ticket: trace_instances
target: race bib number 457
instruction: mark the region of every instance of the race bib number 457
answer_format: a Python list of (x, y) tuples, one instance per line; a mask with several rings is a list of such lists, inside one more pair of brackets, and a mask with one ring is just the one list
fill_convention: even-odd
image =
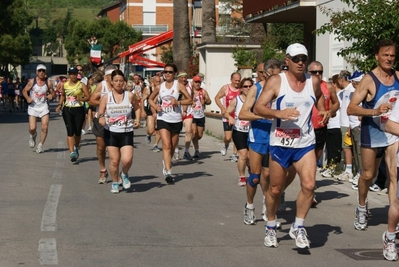
[(280, 140), (281, 145), (286, 147), (289, 146), (293, 146), (294, 142), (300, 138), (301, 136), (300, 130), (299, 128), (287, 129), (280, 128), (276, 128), (275, 133), (275, 137), (279, 138)]

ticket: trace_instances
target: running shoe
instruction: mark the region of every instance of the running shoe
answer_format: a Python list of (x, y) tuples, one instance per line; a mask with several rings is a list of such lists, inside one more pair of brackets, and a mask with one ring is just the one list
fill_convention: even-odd
[(379, 192), (376, 194), (381, 195), (386, 195), (388, 193), (388, 189), (386, 188), (383, 189)]
[(70, 158), (71, 162), (76, 162), (78, 158), (78, 156), (75, 151), (71, 153), (70, 154)]
[(227, 149), (224, 145), (220, 151), (223, 157), (224, 156), (227, 154)]
[(276, 228), (274, 227), (267, 227), (266, 225), (265, 232), (264, 245), (267, 247), (278, 247), (277, 237)]
[(92, 126), (89, 126), (88, 131), (90, 134), (92, 131)]
[(151, 142), (151, 135), (146, 135), (145, 139), (148, 144), (152, 143)]
[(36, 149), (36, 153), (40, 154), (38, 153), (44, 153), (44, 152), (42, 144), (38, 144), (37, 148)]
[(339, 181), (345, 181), (351, 179), (353, 179), (353, 174), (351, 173), (349, 173), (345, 171), (346, 172), (344, 172), (339, 175), (335, 176), (335, 178)]
[(231, 157), (231, 162), (237, 162), (238, 160), (238, 155), (237, 154), (233, 154)]
[(376, 192), (380, 192), (381, 190), (381, 188), (376, 184), (374, 184), (369, 187), (370, 191)]
[(155, 145), (152, 150), (154, 152), (160, 152), (161, 151), (157, 145)]
[(303, 226), (297, 227), (299, 228), (294, 228), (294, 224), (292, 224), (289, 233), (290, 237), (295, 240), (295, 243), (297, 247), (302, 248), (310, 248), (310, 243), (308, 239), (307, 233), (304, 227)]
[(199, 154), (199, 150), (195, 150), (195, 152), (193, 158), (198, 158), (196, 159), (200, 158)]
[(128, 174), (124, 174), (123, 172), (120, 172), (120, 175), (122, 179), (123, 184), (122, 182), (122, 184), (124, 189), (129, 189), (131, 187), (131, 183), (129, 179)]
[(360, 211), (358, 207), (357, 206), (355, 213), (356, 214), (354, 224), (355, 229), (360, 230), (365, 230), (367, 227), (367, 210), (365, 211)]
[[(262, 219), (267, 223), (268, 220), (267, 219), (266, 207), (265, 206), (265, 211), (266, 212), (262, 213)], [(281, 229), (281, 223), (282, 222), (278, 221), (277, 216), (275, 216), (276, 220), (276, 229)]]
[(333, 175), (330, 169), (327, 169), (325, 170), (321, 173), (322, 178), (323, 177), (328, 178), (332, 178), (333, 176)]
[(86, 133), (84, 129), (81, 130), (81, 135), (85, 135)]
[(99, 184), (107, 184), (108, 173), (107, 170), (100, 170), (100, 177), (98, 181)]
[(167, 173), (165, 177), (165, 180), (167, 184), (174, 184), (174, 179), (170, 173)]
[(241, 176), (238, 181), (238, 186), (242, 187), (245, 186), (246, 186), (246, 177), (242, 176)]
[(179, 152), (177, 151), (175, 151), (173, 157), (174, 160), (178, 161), (180, 159)]
[(37, 135), (36, 133), (35, 135), (31, 136), (33, 135), (30, 136), (29, 141), (29, 145), (31, 148), (35, 147), (35, 144), (37, 143), (35, 143)]
[(254, 214), (255, 209), (251, 209), (247, 208), (246, 204), (245, 203), (244, 212), (244, 224), (249, 225), (255, 225), (256, 223), (256, 219), (255, 212)]
[(123, 185), (123, 182), (120, 176), (118, 179), (118, 183), (117, 181), (118, 185)]
[(167, 172), (165, 166), (164, 160), (162, 160), (163, 169), (162, 170), (163, 175), (166, 176), (167, 174)]
[(111, 186), (111, 190), (110, 193), (115, 194), (119, 193), (119, 184), (115, 182), (113, 182)]
[(356, 175), (351, 178), (348, 179), (349, 182), (353, 184), (357, 184), (356, 185), (358, 184), (358, 180), (360, 176), (360, 173), (357, 173)]
[(384, 232), (382, 236), (383, 246), (383, 254), (385, 259), (389, 261), (397, 261), (398, 259), (398, 255), (396, 247), (396, 239), (390, 240), (386, 237), (386, 232)]
[(185, 152), (184, 153), (183, 158), (187, 160), (192, 160), (192, 158), (189, 152), (187, 151)]

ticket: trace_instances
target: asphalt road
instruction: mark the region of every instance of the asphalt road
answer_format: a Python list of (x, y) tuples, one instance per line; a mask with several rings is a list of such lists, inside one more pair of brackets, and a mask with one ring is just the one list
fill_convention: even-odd
[[(317, 177), (317, 198), (320, 202), (317, 207), (310, 210), (305, 225), (312, 243), (309, 250), (297, 249), (288, 234), (289, 228), (294, 219), (295, 199), (300, 187), (297, 179), (286, 191), (287, 211), (278, 215), (282, 223), (282, 230), (278, 232), (279, 248), (266, 248), (263, 244), (265, 223), (261, 219), (261, 192), (257, 194), (255, 203), (258, 225), (248, 226), (243, 224), (243, 208), (246, 200), (245, 189), (237, 186), (238, 177), (235, 163), (230, 162), (228, 156), (223, 157), (220, 153), (221, 141), (207, 135), (201, 141), (201, 158), (195, 161), (180, 160), (173, 164), (176, 185), (166, 185), (162, 176), (161, 153), (154, 153), (144, 139), (145, 131), (141, 129), (135, 131), (135, 151), (133, 167), (129, 173), (133, 188), (116, 195), (110, 194), (111, 184), (98, 185), (99, 168), (95, 154), (95, 140), (92, 134), (84, 135), (78, 164), (71, 164), (66, 146), (66, 131), (61, 117), (52, 111), (48, 138), (44, 146), (45, 153), (38, 154), (28, 146), (28, 114), (18, 111), (10, 113), (0, 106), (0, 130), (1, 134), (0, 153), (0, 267), (17, 266), (178, 266), (339, 266), (391, 266), (395, 264), (383, 260), (381, 236), (386, 227), (387, 208), (388, 198), (370, 191), (369, 201), (372, 214), (367, 231), (356, 231), (353, 226), (356, 192), (351, 189), (348, 183)], [(179, 139), (183, 145), (183, 133)]]

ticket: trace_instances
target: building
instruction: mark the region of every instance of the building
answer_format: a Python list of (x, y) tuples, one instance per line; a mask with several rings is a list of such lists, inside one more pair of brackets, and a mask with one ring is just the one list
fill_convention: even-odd
[(336, 40), (334, 35), (330, 34), (326, 34), (318, 36), (313, 35), (313, 31), (329, 21), (329, 18), (322, 14), (320, 8), (330, 8), (334, 10), (346, 9), (350, 9), (348, 6), (339, 0), (333, 0), (327, 1), (323, 0), (270, 0), (266, 1), (248, 0), (243, 0), (243, 15), (247, 23), (304, 23), (304, 45), (308, 48), (311, 61), (315, 59), (322, 63), (324, 67), (324, 79), (327, 79), (338, 72), (343, 69), (347, 69), (351, 70), (351, 66), (341, 57), (336, 54), (342, 48), (350, 45), (350, 42), (341, 42)]
[(115, 1), (108, 5), (102, 8), (98, 14), (97, 15), (98, 18), (103, 18), (108, 17), (111, 22), (115, 22), (119, 20), (119, 16), (120, 2), (119, 0), (117, 1)]

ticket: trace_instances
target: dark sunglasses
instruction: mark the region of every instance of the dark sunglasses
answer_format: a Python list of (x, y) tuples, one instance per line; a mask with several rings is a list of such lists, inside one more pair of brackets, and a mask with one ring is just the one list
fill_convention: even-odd
[(195, 81), (195, 83), (197, 83), (201, 84), (203, 82), (199, 81)]
[(242, 88), (250, 88), (252, 86), (250, 85), (243, 85)]
[(301, 61), (304, 63), (306, 63), (308, 58), (307, 57), (307, 56), (300, 57), (294, 56), (295, 57), (290, 57), (291, 61), (295, 63), (299, 63)]
[(83, 69), (76, 69), (79, 71), (83, 71)]
[(43, 69), (39, 69), (38, 72), (45, 72), (47, 71)]
[(308, 72), (314, 75), (320, 74), (321, 76), (323, 74), (323, 70), (311, 70)]
[(164, 74), (174, 74), (174, 71), (163, 71)]

